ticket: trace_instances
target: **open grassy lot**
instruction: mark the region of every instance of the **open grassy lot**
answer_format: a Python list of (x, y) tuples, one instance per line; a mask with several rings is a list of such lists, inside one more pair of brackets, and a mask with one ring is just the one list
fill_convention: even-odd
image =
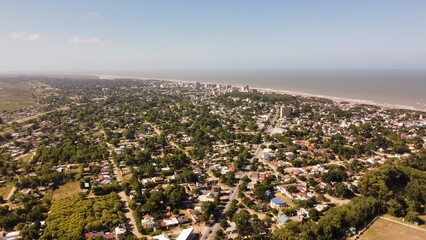
[(79, 182), (70, 182), (63, 185), (61, 186), (53, 192), (53, 194), (52, 199), (55, 200), (61, 199), (73, 196), (75, 194), (81, 192), (80, 185), (79, 187)]
[(287, 196), (283, 195), (283, 194), (279, 192), (275, 194), (275, 197), (283, 200), (291, 207), (294, 207), (294, 203), (293, 203), (292, 199)]
[(0, 196), (3, 196), (4, 199), (8, 196), (13, 187), (12, 184), (6, 184), (5, 186), (1, 187), (0, 188)]
[(36, 103), (32, 96), (32, 88), (29, 84), (25, 83), (8, 83), (0, 82), (0, 111), (7, 110), (14, 110), (23, 107), (25, 107), (36, 104)]
[(35, 152), (30, 152), (28, 153), (23, 155), (19, 157), (20, 160), (26, 163), (28, 163), (30, 159), (31, 159)]
[(426, 239), (426, 231), (413, 227), (407, 226), (403, 224), (387, 220), (382, 218), (378, 218), (360, 237), (361, 240), (374, 240), (379, 239), (394, 240), (398, 240), (402, 239), (407, 240), (421, 240)]

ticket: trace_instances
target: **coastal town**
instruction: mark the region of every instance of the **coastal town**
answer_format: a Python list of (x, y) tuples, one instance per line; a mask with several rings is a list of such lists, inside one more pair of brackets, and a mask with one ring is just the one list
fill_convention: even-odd
[(0, 112), (0, 239), (137, 239), (178, 240), (201, 239), (363, 239), (363, 232), (379, 217), (403, 222), (425, 236), (426, 171), (426, 113), (407, 109), (393, 109), (306, 96), (295, 96), (254, 89), (247, 85), (240, 87), (210, 83), (155, 80), (76, 78), (38, 77), (0, 77), (0, 96), (6, 88), (23, 87), (22, 94), (31, 94), (34, 103)]

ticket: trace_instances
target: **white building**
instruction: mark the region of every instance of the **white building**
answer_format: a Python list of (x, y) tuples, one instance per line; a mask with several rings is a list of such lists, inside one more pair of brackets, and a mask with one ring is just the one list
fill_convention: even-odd
[(188, 228), (183, 230), (182, 231), (179, 235), (176, 240), (191, 240), (195, 237), (194, 236), (192, 233), (194, 229), (194, 228), (190, 227), (192, 228)]

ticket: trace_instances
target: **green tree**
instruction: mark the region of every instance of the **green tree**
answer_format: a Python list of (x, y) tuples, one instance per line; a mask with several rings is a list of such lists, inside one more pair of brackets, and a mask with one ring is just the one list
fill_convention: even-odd
[(387, 210), (390, 215), (397, 217), (399, 217), (403, 216), (405, 211), (404, 207), (398, 200), (394, 199), (390, 199), (388, 202), (388, 208)]
[(238, 234), (242, 237), (250, 236), (253, 232), (252, 224), (250, 222), (251, 217), (250, 213), (246, 210), (242, 209), (244, 210), (241, 210), (233, 216), (233, 220), (236, 224)]
[(419, 216), (418, 212), (412, 211), (410, 211), (406, 214), (405, 219), (408, 221), (414, 223), (414, 222), (418, 222), (418, 216)]
[(216, 207), (214, 203), (207, 201), (209, 202), (204, 202), (201, 204), (201, 208), (203, 212), (202, 217), (203, 221), (206, 222), (210, 220), (210, 218), (213, 214)]
[(314, 208), (310, 208), (308, 214), (309, 212), (309, 218), (313, 220), (314, 221), (318, 221), (320, 217), (320, 212)]

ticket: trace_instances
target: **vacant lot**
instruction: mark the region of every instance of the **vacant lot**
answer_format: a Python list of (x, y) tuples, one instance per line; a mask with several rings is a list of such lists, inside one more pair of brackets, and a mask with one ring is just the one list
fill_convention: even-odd
[(279, 192), (275, 194), (275, 197), (283, 200), (291, 207), (294, 207), (294, 203), (293, 203), (292, 199), (287, 196), (283, 195), (283, 194)]
[(79, 182), (70, 182), (63, 185), (61, 186), (53, 192), (53, 196), (52, 199), (55, 200), (61, 199), (73, 196), (75, 194), (81, 192), (79, 184)]
[(25, 83), (8, 83), (0, 82), (0, 111), (7, 110), (13, 110), (28, 106), (36, 104), (32, 96), (32, 88), (29, 84)]
[(378, 239), (395, 240), (402, 240), (400, 239), (409, 240), (421, 240), (426, 239), (426, 231), (412, 227), (390, 221), (382, 218), (378, 218), (365, 232), (360, 238), (362, 240), (374, 240)]
[(19, 159), (26, 163), (28, 163), (34, 154), (36, 152), (32, 152), (25, 154), (19, 157)]
[(6, 198), (9, 194), (13, 187), (12, 184), (7, 184), (4, 186), (0, 187), (0, 195), (1, 197), (2, 195), (5, 200)]

